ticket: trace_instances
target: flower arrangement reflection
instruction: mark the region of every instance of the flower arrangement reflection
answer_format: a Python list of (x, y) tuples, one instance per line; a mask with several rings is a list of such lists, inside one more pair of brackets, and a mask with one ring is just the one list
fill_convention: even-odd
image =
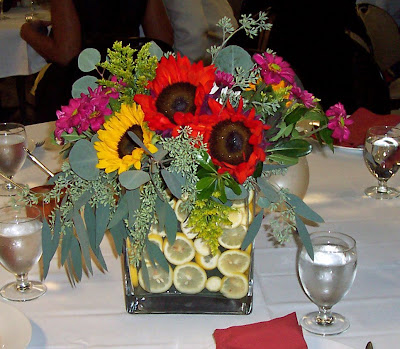
[[(305, 205), (303, 201), (283, 188), (274, 188), (268, 181), (269, 174), (282, 171), (312, 151), (310, 136), (332, 147), (332, 136), (343, 140), (348, 136), (346, 114), (341, 104), (337, 104), (324, 113), (318, 103), (318, 99), (295, 83), (295, 75), (288, 63), (271, 51), (251, 56), (238, 46), (224, 46), (235, 30), (224, 18), (219, 24), (223, 29), (224, 41), (221, 46), (211, 48), (212, 64), (205, 67), (202, 62), (192, 63), (186, 57), (170, 54), (163, 55), (154, 44), (146, 44), (138, 52), (118, 42), (108, 51), (108, 60), (101, 63), (98, 53), (91, 49), (85, 50), (80, 57), (101, 75), (99, 79), (84, 77), (75, 84), (75, 97), (57, 113), (55, 140), (62, 145), (66, 160), (61, 171), (52, 180), (55, 186), (47, 197), (64, 197), (43, 229), (43, 253), (45, 276), (57, 247), (61, 244), (61, 263), (80, 280), (83, 268), (92, 273), (91, 253), (105, 270), (107, 268), (99, 246), (106, 231), (110, 230), (117, 251), (121, 253), (124, 241), (128, 239), (131, 264), (137, 266), (147, 252), (160, 265), (163, 259), (149, 240), (149, 234), (155, 225), (165, 231), (170, 245), (175, 241), (179, 215), (184, 214), (191, 228), (216, 252), (222, 232), (221, 226), (232, 224), (227, 217), (235, 210), (231, 202), (261, 193), (256, 205), (273, 210), (279, 207), (287, 225), (274, 231), (278, 240), (283, 242), (290, 232), (297, 231), (310, 254), (313, 254), (306, 227), (301, 218), (321, 222), (322, 218)], [(256, 20), (243, 16), (240, 29), (252, 34), (269, 28), (264, 13)], [(252, 221), (240, 249), (246, 250), (261, 226), (263, 209)], [(178, 212), (171, 207), (178, 199), (182, 203)], [(88, 93), (78, 87), (89, 85)]]

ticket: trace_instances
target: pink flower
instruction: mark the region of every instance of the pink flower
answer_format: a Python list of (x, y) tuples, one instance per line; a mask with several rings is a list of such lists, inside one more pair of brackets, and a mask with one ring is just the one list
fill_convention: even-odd
[(215, 82), (217, 86), (222, 87), (227, 87), (231, 88), (233, 87), (235, 83), (234, 78), (232, 74), (228, 73), (218, 70), (215, 74)]
[(289, 63), (285, 62), (282, 57), (265, 52), (266, 53), (260, 54), (255, 54), (253, 57), (254, 61), (260, 66), (261, 70), (261, 75), (263, 79), (266, 84), (278, 84), (283, 78), (287, 81), (292, 84), (294, 83), (294, 79), (295, 73), (290, 67)]
[(333, 130), (332, 137), (337, 139), (341, 142), (348, 139), (350, 135), (350, 132), (347, 126), (353, 124), (353, 120), (347, 119), (347, 114), (344, 107), (340, 102), (331, 107), (327, 110), (326, 115), (329, 119), (328, 126), (329, 129)]
[(316, 106), (315, 98), (312, 94), (305, 90), (303, 90), (298, 86), (294, 83), (290, 92), (292, 97), (299, 99), (302, 101), (306, 108), (312, 108)]

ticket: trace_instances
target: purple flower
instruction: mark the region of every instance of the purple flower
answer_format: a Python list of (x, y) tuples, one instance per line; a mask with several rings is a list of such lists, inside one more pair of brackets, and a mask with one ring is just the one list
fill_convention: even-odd
[(350, 135), (350, 132), (347, 126), (353, 124), (353, 120), (348, 119), (346, 111), (344, 107), (340, 102), (331, 107), (327, 110), (326, 115), (329, 119), (328, 126), (329, 129), (333, 130), (332, 137), (337, 139), (341, 142), (348, 139)]
[(266, 53), (260, 54), (255, 54), (253, 57), (254, 61), (260, 66), (261, 70), (261, 75), (263, 79), (266, 84), (277, 84), (283, 79), (287, 81), (292, 84), (294, 83), (294, 78), (295, 74), (288, 63), (284, 61), (282, 57), (265, 52)]
[(218, 87), (226, 87), (231, 88), (233, 87), (235, 83), (233, 75), (219, 70), (215, 73), (215, 82)]
[(300, 99), (307, 109), (314, 108), (316, 105), (315, 98), (312, 94), (305, 90), (303, 90), (298, 86), (294, 83), (290, 92), (292, 97), (297, 98), (295, 99)]

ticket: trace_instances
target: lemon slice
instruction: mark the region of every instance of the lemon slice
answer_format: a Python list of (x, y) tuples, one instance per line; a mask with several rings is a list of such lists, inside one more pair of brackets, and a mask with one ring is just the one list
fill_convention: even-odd
[(216, 276), (211, 276), (213, 277), (208, 278), (205, 286), (208, 291), (212, 292), (216, 292), (220, 291), (222, 285), (222, 281), (220, 277)]
[(203, 269), (207, 270), (211, 270), (217, 268), (217, 264), (219, 257), (221, 254), (221, 252), (219, 250), (214, 256), (211, 254), (204, 256), (198, 253), (196, 253), (195, 258), (195, 262), (200, 265)]
[(243, 219), (243, 210), (235, 208), (229, 212), (228, 217), (228, 218), (231, 223), (230, 225), (220, 225), (224, 228), (234, 228), (238, 227), (241, 223)]
[(156, 234), (162, 236), (160, 237), (165, 237), (166, 235), (166, 234), (165, 230), (161, 230), (158, 224), (152, 224), (150, 228), (149, 234)]
[(244, 274), (239, 273), (229, 276), (225, 276), (222, 280), (222, 285), (220, 290), (221, 294), (228, 298), (233, 299), (238, 299), (242, 298), (247, 295), (249, 287), (247, 278)]
[(179, 292), (190, 294), (195, 294), (201, 292), (204, 288), (207, 280), (207, 276), (205, 271), (197, 264), (193, 262), (190, 262), (185, 264), (177, 266), (174, 271), (174, 275), (173, 280), (174, 285)]
[(253, 213), (251, 208), (249, 206), (249, 209), (244, 211), (246, 212), (244, 214), (243, 212), (242, 220), (240, 224), (244, 225), (245, 226), (249, 226), (253, 220)]
[(250, 255), (244, 251), (238, 250), (228, 250), (223, 252), (219, 258), (217, 264), (218, 269), (223, 275), (228, 276), (234, 275), (237, 273), (243, 273), (249, 268), (250, 264)]
[(138, 276), (137, 268), (135, 266), (131, 265), (129, 265), (129, 272), (132, 286), (136, 288), (139, 285)]
[(173, 280), (173, 271), (170, 265), (168, 271), (158, 265), (154, 265), (149, 263), (146, 264), (149, 276), (150, 285), (149, 289), (145, 284), (142, 273), (142, 269), (139, 270), (138, 276), (138, 280), (140, 285), (145, 291), (155, 293), (161, 293), (166, 291), (172, 286)]
[(148, 240), (154, 243), (159, 247), (162, 252), (163, 250), (163, 240), (162, 236), (157, 234), (151, 233), (149, 233), (148, 236)]
[(164, 254), (167, 260), (171, 263), (177, 265), (181, 265), (185, 263), (190, 262), (195, 256), (195, 249), (192, 240), (188, 239), (183, 233), (177, 233), (175, 242), (171, 246), (166, 238), (164, 244)]
[(225, 248), (228, 249), (239, 249), (242, 243), (247, 232), (247, 227), (246, 229), (244, 225), (239, 225), (239, 226), (233, 229), (224, 229), (222, 234), (218, 239), (219, 244)]
[(197, 235), (197, 233), (193, 233), (192, 230), (192, 228), (190, 228), (186, 225), (188, 225), (188, 221), (183, 221), (185, 222), (181, 222), (181, 229), (182, 233), (184, 233), (189, 239), (193, 240)]
[(194, 247), (197, 253), (198, 253), (204, 256), (207, 256), (211, 254), (211, 250), (207, 242), (205, 242), (202, 238), (198, 238), (194, 240)]
[(189, 214), (184, 211), (183, 211), (181, 206), (183, 202), (184, 201), (180, 200), (181, 199), (177, 200), (174, 208), (175, 213), (177, 218), (179, 222), (183, 222), (187, 219), (188, 215)]

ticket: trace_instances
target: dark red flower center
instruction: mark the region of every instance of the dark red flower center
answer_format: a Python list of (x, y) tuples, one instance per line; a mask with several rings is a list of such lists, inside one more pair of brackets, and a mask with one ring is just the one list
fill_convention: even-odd
[(139, 147), (138, 146), (131, 138), (128, 134), (129, 131), (133, 132), (143, 143), (143, 131), (140, 125), (133, 125), (127, 130), (121, 138), (118, 144), (118, 154), (121, 159), (125, 156), (131, 154), (133, 150), (134, 150)]
[(241, 122), (233, 122), (229, 120), (220, 122), (214, 126), (209, 139), (208, 144), (210, 155), (219, 161), (228, 163), (232, 165), (237, 165), (248, 160), (253, 151), (253, 146), (249, 142), (251, 131)]
[(156, 105), (157, 111), (165, 115), (170, 121), (174, 123), (173, 115), (177, 112), (190, 113), (194, 114), (196, 110), (195, 99), (196, 87), (190, 83), (184, 82), (179, 82), (168, 86), (162, 90), (158, 97), (156, 101)]

